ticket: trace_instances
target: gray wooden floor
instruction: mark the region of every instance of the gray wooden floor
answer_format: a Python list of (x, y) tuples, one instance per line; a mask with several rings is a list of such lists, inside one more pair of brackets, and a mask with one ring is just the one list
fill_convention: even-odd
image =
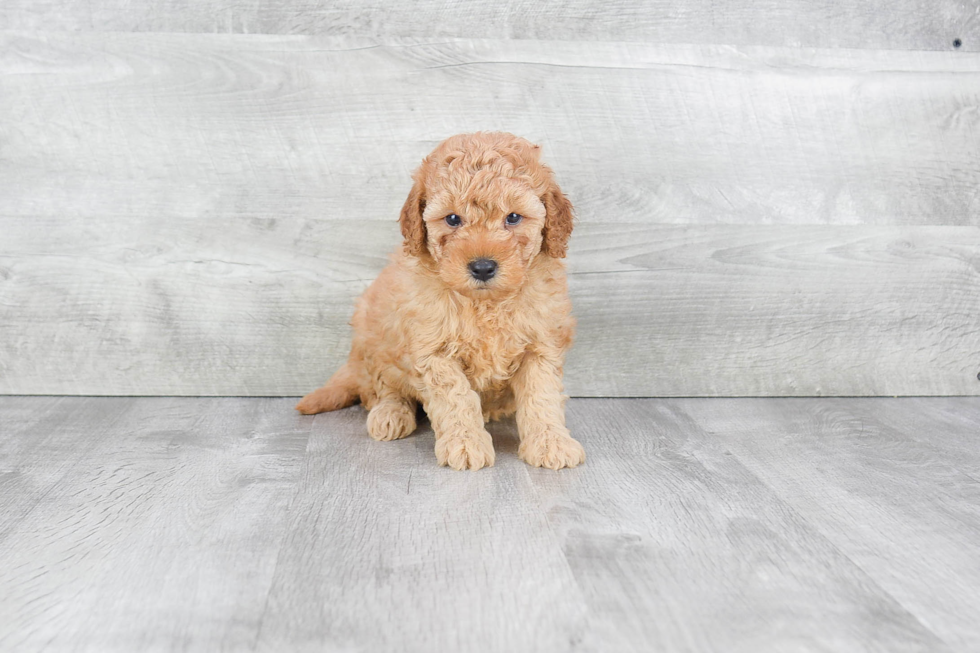
[(461, 474), (435, 466), (431, 429), (399, 442), (377, 443), (367, 437), (360, 407), (312, 418), (294, 414), (291, 399), (0, 397), (0, 650), (539, 651), (980, 651), (980, 399), (579, 399), (568, 402), (569, 424), (589, 452), (586, 466), (558, 473), (530, 468), (518, 461), (513, 423), (491, 425), (499, 455), (494, 469)]

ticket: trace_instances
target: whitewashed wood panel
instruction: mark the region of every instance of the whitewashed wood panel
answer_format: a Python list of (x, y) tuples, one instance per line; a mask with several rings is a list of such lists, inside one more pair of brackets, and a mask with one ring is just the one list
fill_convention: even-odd
[(383, 39), (394, 37), (449, 37), (619, 41), (748, 44), (824, 47), (953, 50), (956, 38), (961, 41), (960, 49), (977, 50), (980, 45), (980, 22), (974, 3), (957, 0), (876, 0), (857, 2), (830, 0), (757, 0), (753, 2), (692, 0), (576, 0), (452, 2), (445, 0), (422, 0), (362, 3), (354, 0), (241, 1), (229, 4), (211, 0), (6, 0), (0, 8), (0, 24), (12, 29), (87, 31), (143, 31), (352, 35)]
[(184, 398), (104, 399), (73, 397), (53, 405), (44, 398), (6, 398), (0, 404), (5, 426), (19, 427), (18, 413), (46, 415), (42, 422), (0, 437), (0, 502), (14, 507), (0, 514), (0, 649), (7, 651), (86, 651), (249, 650), (254, 644), (285, 531), (285, 523), (308, 440), (309, 425), (297, 421), (286, 401)]
[[(980, 229), (974, 227), (710, 226), (612, 225), (582, 222), (573, 236), (569, 264), (579, 335), (567, 367), (567, 390), (577, 396), (746, 395), (869, 395), (980, 394)], [(396, 223), (221, 218), (202, 219), (0, 217), (4, 245), (0, 262), (0, 393), (298, 395), (322, 383), (346, 357), (353, 301), (386, 263), (384, 254), (399, 242)]]
[[(579, 233), (580, 261), (572, 264), (577, 316), (585, 345), (572, 355), (577, 383), (606, 390), (609, 396), (677, 395), (746, 396), (980, 394), (980, 228), (788, 227), (727, 226), (693, 227), (626, 226), (612, 231), (590, 225)], [(630, 389), (642, 377), (641, 385), (663, 389), (649, 393)]]
[(5, 33), (0, 41), (0, 392), (116, 394), (299, 394), (320, 383), (345, 356), (352, 302), (379, 270), (398, 237), (392, 221), (408, 188), (408, 172), (445, 135), (480, 128), (508, 129), (541, 142), (581, 217), (570, 263), (581, 336), (569, 364), (569, 391), (578, 395), (977, 394), (980, 188), (980, 55), (542, 41), (406, 40), (386, 45), (351, 37)]
[(97, 440), (129, 410), (131, 400), (112, 401), (100, 411), (85, 411), (79, 414), (80, 399), (64, 397), (32, 397), (28, 398), (0, 398), (0, 517), (0, 542), (4, 541), (28, 517), (51, 488), (76, 464), (84, 451), (69, 444), (84, 440)]
[[(767, 405), (751, 401), (732, 400), (676, 402), (702, 430), (703, 439), (717, 441), (862, 570), (955, 651), (969, 651), (980, 647), (974, 601), (980, 581), (980, 480), (965, 472), (964, 459), (948, 459), (941, 451), (944, 446), (941, 422), (927, 419), (893, 428), (874, 416), (913, 412), (901, 404), (882, 402), (875, 411), (862, 401), (852, 410), (852, 402), (803, 399)], [(936, 445), (922, 441), (925, 434), (918, 429), (928, 423)]]
[[(917, 651), (948, 650), (943, 641), (869, 577), (847, 555), (815, 529), (764, 480), (728, 450), (727, 441), (705, 436), (700, 426), (671, 400), (617, 400), (569, 401), (568, 423), (588, 451), (588, 462), (567, 477), (532, 472), (532, 480), (589, 606), (592, 625), (583, 643), (586, 651), (844, 651), (848, 650)], [(780, 440), (781, 433), (760, 429), (739, 435), (764, 447)], [(785, 400), (748, 400), (762, 414), (782, 411)], [(713, 399), (689, 400), (691, 415), (715, 414)], [(910, 585), (943, 575), (938, 560), (930, 573), (910, 578)], [(962, 535), (977, 534), (977, 527), (943, 524)], [(955, 594), (969, 607), (977, 600), (961, 590)], [(787, 466), (809, 462), (802, 456), (786, 456)], [(855, 532), (876, 521), (850, 523)], [(911, 482), (919, 470), (910, 467), (906, 473)], [(821, 399), (831, 405), (840, 400)], [(890, 404), (900, 411), (899, 400)]]
[(980, 220), (980, 111), (980, 54), (800, 49), (545, 41), (427, 40), (384, 45), (366, 39), (184, 34), (81, 34), (0, 32), (0, 215), (122, 215), (163, 221), (176, 217), (234, 216), (285, 219), (385, 220), (395, 215), (408, 189), (408, 174), (439, 140), (454, 133), (482, 129), (506, 129), (545, 144), (545, 155), (585, 220), (592, 222), (802, 224), (978, 224)]
[(586, 605), (545, 512), (538, 507), (525, 463), (516, 458), (517, 438), (513, 426), (494, 441), (499, 455), (494, 466), (478, 473), (456, 473), (435, 463), (433, 431), (425, 421), (414, 436), (380, 447), (365, 434), (365, 411), (355, 409), (315, 417), (301, 483), (290, 507), (288, 524), (256, 644), (258, 651), (454, 651), (466, 652), (565, 651), (590, 627)]
[(978, 426), (980, 422), (980, 402), (964, 402), (946, 403), (934, 401), (931, 397), (910, 398), (902, 406), (903, 410), (897, 411), (888, 410), (888, 402), (870, 399), (848, 405), (849, 414), (859, 419), (868, 418), (895, 431), (905, 432), (917, 442), (928, 447), (933, 457), (980, 481), (980, 448), (978, 444)]
[(498, 455), (495, 467), (461, 474), (435, 464), (432, 429), (423, 419), (417, 433), (403, 440), (377, 443), (367, 436), (361, 407), (315, 416), (297, 415), (291, 399), (0, 397), (0, 651), (321, 651), (491, 652), (654, 651), (778, 653), (797, 651), (946, 653), (979, 649), (980, 498), (969, 458), (946, 457), (943, 438), (920, 439), (927, 431), (961, 440), (967, 431), (946, 432), (950, 419), (980, 415), (980, 398), (671, 400), (575, 399), (568, 402), (568, 425), (589, 451), (585, 465), (560, 472), (530, 468), (518, 459), (514, 420), (490, 423)]

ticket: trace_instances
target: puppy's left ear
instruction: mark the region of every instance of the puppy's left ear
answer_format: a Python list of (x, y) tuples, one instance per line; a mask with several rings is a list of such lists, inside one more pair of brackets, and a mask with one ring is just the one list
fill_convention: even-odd
[(405, 247), (408, 254), (417, 257), (421, 256), (428, 251), (426, 246), (427, 234), (422, 215), (425, 207), (425, 201), (421, 171), (416, 173), (413, 186), (402, 208), (399, 220), (401, 232), (405, 240)]
[(567, 244), (573, 228), (573, 208), (571, 203), (564, 195), (556, 183), (552, 180), (550, 186), (541, 198), (546, 208), (546, 214), (543, 233), (542, 252), (556, 258), (564, 258), (567, 251)]

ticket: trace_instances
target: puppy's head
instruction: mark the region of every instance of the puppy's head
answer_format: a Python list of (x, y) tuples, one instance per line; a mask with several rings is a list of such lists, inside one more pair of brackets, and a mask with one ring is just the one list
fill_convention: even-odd
[(514, 292), (525, 282), (529, 265), (538, 256), (564, 257), (572, 226), (572, 207), (555, 182), (551, 170), (540, 162), (540, 147), (511, 134), (479, 132), (454, 136), (441, 143), (423, 162), (413, 176), (414, 184), (401, 212), (400, 223), (407, 253), (432, 264), (439, 277), (454, 290), (471, 297), (490, 297)]

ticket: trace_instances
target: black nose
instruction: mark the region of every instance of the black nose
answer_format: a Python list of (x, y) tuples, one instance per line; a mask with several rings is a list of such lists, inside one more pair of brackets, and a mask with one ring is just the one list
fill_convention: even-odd
[(471, 275), (476, 279), (480, 281), (487, 281), (494, 276), (498, 266), (497, 262), (492, 259), (484, 258), (480, 258), (472, 261), (468, 265)]

